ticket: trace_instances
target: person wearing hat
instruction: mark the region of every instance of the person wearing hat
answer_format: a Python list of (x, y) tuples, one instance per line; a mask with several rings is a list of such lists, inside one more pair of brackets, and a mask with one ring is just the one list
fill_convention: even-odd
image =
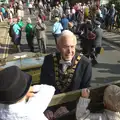
[(101, 26), (101, 24), (98, 20), (94, 20), (94, 23), (95, 27), (93, 31), (93, 34), (94, 32), (96, 36), (94, 42), (94, 46), (93, 44), (94, 48), (94, 52), (96, 53), (91, 56), (92, 58), (92, 63), (93, 65), (97, 64), (97, 60), (96, 59), (98, 55), (99, 54), (100, 54), (102, 43), (103, 31), (100, 26)]
[(55, 22), (52, 28), (52, 33), (55, 39), (55, 42), (57, 46), (57, 40), (61, 33), (63, 29), (62, 24), (60, 22), (59, 18), (57, 16), (55, 19)]
[(33, 45), (34, 33), (33, 27), (31, 21), (31, 20), (28, 16), (27, 23), (27, 24), (25, 28), (26, 35), (26, 39), (31, 52), (34, 52), (34, 43)]
[(31, 86), (32, 78), (31, 76), (26, 73), (25, 73), (22, 71), (16, 66), (12, 66), (6, 68), (1, 71), (0, 72), (0, 120), (35, 120), (47, 120), (43, 113), (47, 107), (51, 100), (55, 90), (54, 87), (46, 85), (37, 85)]
[(89, 89), (82, 89), (81, 97), (80, 97), (78, 102), (77, 104), (76, 115), (76, 119), (79, 120), (88, 120), (86, 119), (93, 120), (120, 120), (120, 87), (119, 87), (115, 85), (111, 85), (107, 87), (104, 92), (103, 100), (104, 106), (105, 108), (103, 113), (90, 113), (89, 109), (87, 109), (88, 106), (90, 102), (89, 95), (90, 97), (90, 93)]

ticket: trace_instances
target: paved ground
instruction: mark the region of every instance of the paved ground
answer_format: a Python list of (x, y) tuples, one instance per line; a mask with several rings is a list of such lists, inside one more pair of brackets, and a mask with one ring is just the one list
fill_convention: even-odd
[(99, 64), (94, 67), (93, 68), (93, 76), (92, 78), (93, 82), (92, 80), (93, 85), (99, 84), (103, 84), (106, 83), (120, 80), (120, 53), (119, 49), (116, 49), (116, 47), (105, 43), (104, 44), (103, 46), (105, 50), (104, 54), (99, 56), (98, 59)]
[(110, 32), (104, 31), (104, 32), (103, 36), (105, 41), (109, 42), (119, 47), (120, 47), (120, 32)]
[[(104, 54), (103, 54), (98, 57), (98, 62), (100, 63), (91, 69), (93, 69), (92, 78), (92, 84), (93, 86), (100, 85), (106, 83), (120, 80), (120, 51), (119, 47), (113, 46), (116, 44), (109, 44), (113, 42), (110, 42), (110, 43), (103, 41), (103, 46), (105, 50)], [(48, 53), (50, 53), (56, 51), (56, 48), (55, 44), (54, 39), (51, 33), (51, 29), (52, 23), (48, 22), (46, 22), (47, 28), (47, 38), (48, 36), (47, 45), (47, 49)], [(103, 36), (105, 40), (110, 41), (117, 41), (119, 44), (120, 39), (120, 35), (117, 34), (104, 31), (104, 36)], [(22, 50), (28, 52), (29, 50), (27, 43), (25, 39), (25, 33), (24, 31), (22, 35), (22, 39), (21, 43), (23, 44), (21, 47)], [(30, 16), (32, 20), (33, 24), (35, 24), (36, 15), (29, 15), (28, 11), (25, 11), (24, 23), (28, 16)], [(15, 52), (15, 50), (12, 46), (12, 43), (10, 46), (9, 55)], [(34, 39), (35, 51), (37, 52), (39, 51), (38, 48), (36, 39)], [(77, 50), (79, 50), (79, 42), (78, 40)]]
[(10, 43), (10, 41), (8, 33), (8, 26), (7, 22), (1, 22), (0, 25), (0, 59), (7, 57), (8, 56), (7, 52), (8, 54), (8, 47)]

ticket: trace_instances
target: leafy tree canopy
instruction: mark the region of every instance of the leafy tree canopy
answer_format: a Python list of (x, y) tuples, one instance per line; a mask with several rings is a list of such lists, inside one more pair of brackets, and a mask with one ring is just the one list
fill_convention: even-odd
[(120, 0), (110, 0), (109, 4), (108, 2), (108, 7), (112, 6), (111, 5), (111, 4), (115, 4), (115, 6), (116, 10), (120, 11)]

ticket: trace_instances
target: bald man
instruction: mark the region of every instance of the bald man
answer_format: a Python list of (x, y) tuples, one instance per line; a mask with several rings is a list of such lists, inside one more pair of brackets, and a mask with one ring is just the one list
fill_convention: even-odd
[(92, 75), (92, 71), (91, 62), (84, 56), (76, 53), (75, 49), (76, 47), (77, 42), (76, 37), (72, 32), (68, 30), (64, 30), (61, 35), (58, 39), (57, 43), (57, 47), (59, 52), (45, 56), (44, 62), (41, 69), (40, 84), (46, 84), (54, 86), (56, 88), (56, 92), (55, 93), (57, 94), (70, 91), (76, 90), (88, 87), (90, 86), (91, 77)]

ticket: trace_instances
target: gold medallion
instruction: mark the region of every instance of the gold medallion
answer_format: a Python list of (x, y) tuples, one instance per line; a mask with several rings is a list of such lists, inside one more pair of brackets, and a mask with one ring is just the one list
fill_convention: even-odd
[(72, 67), (68, 67), (65, 72), (61, 72), (61, 68), (60, 70), (58, 63), (59, 63), (59, 58), (58, 60), (57, 56), (53, 56), (54, 58), (53, 57), (54, 63), (54, 67), (55, 75), (56, 87), (62, 92), (64, 92), (70, 85), (72, 81), (73, 75), (76, 69), (76, 67), (78, 63), (81, 58), (82, 57), (78, 56), (77, 57), (75, 61), (73, 66)]

